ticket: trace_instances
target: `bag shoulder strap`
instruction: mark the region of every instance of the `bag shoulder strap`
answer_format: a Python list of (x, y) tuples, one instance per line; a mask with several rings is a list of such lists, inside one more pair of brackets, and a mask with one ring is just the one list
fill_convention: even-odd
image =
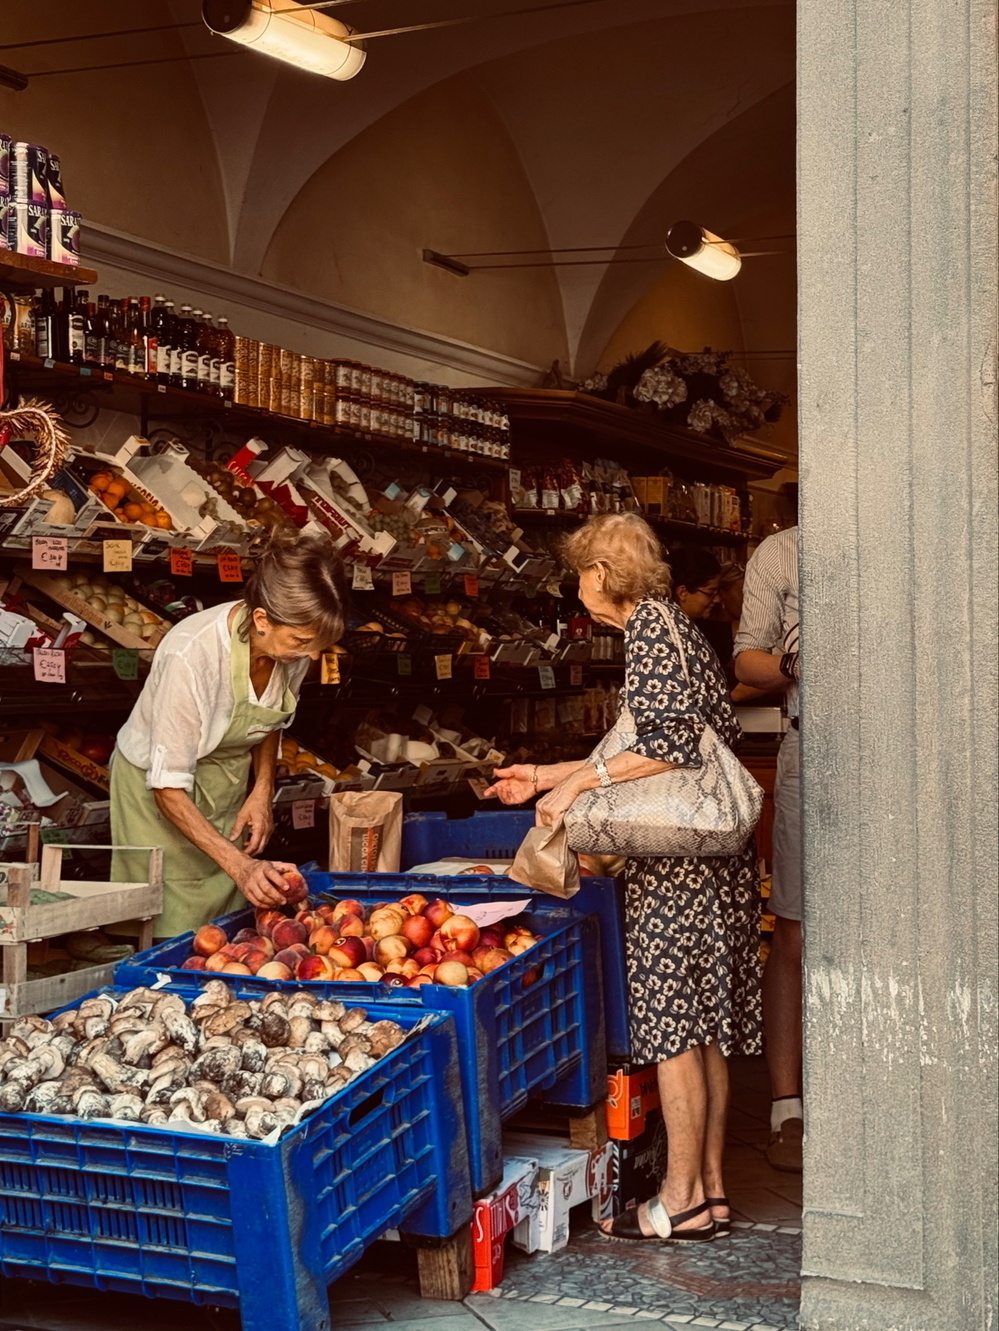
[(682, 669), (688, 684), (691, 708), (705, 724), (709, 724), (697, 703), (694, 693), (694, 689), (682, 640), (671, 614), (662, 602), (655, 602), (657, 611), (664, 622), (671, 639), (679, 655)]

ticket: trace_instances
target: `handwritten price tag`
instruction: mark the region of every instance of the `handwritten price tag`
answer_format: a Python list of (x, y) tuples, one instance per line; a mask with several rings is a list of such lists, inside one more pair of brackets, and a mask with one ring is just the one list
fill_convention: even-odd
[(392, 595), (395, 597), (410, 595), (412, 590), (412, 580), (410, 572), (398, 572), (392, 574)]
[(581, 687), (583, 682), (583, 667), (579, 664), (574, 664), (570, 666), (570, 687)]
[(170, 570), (172, 575), (179, 576), (193, 576), (193, 554), (188, 548), (170, 548)]
[(112, 667), (117, 678), (124, 681), (133, 681), (138, 679), (138, 650), (129, 648), (117, 648), (112, 650)]
[(341, 684), (340, 653), (326, 652), (322, 654), (321, 665), (321, 684), (326, 685)]
[(491, 679), (491, 665), (489, 657), (485, 655), (476, 655), (474, 662), (474, 669), (473, 673), (475, 679), (486, 680)]
[(439, 572), (429, 572), (425, 574), (424, 583), (424, 592), (428, 595), (440, 595), (442, 589), (441, 584), (441, 576)]
[(104, 572), (127, 572), (132, 570), (132, 544), (130, 540), (124, 540), (110, 539), (102, 542)]
[(301, 799), (292, 802), (292, 825), (295, 830), (313, 828), (315, 824), (315, 800)]
[(452, 679), (452, 656), (449, 654), (435, 656), (436, 679), (441, 680)]
[(217, 563), (220, 581), (228, 583), (241, 583), (243, 579), (242, 569), (240, 556), (232, 552), (220, 552), (217, 557)]
[(360, 563), (354, 563), (352, 573), (352, 590), (373, 590), (374, 584), (371, 568), (366, 564)]
[(32, 568), (37, 570), (58, 571), (63, 571), (67, 569), (67, 560), (68, 548), (66, 538), (39, 536), (34, 536), (32, 540)]
[(479, 581), (477, 575), (467, 574), (463, 578), (465, 595), (471, 598), (479, 596)]
[(34, 677), (37, 682), (60, 683), (66, 683), (66, 653), (61, 649), (37, 648), (33, 650)]
[(407, 654), (401, 653), (396, 657), (397, 667), (397, 674), (400, 676), (412, 676), (412, 658)]
[(550, 665), (538, 666), (539, 681), (540, 687), (544, 689), (554, 689), (556, 685), (554, 670)]

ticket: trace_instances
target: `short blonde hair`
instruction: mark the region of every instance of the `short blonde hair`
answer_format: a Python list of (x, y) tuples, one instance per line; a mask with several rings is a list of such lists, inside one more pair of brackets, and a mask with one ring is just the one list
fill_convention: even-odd
[(614, 513), (595, 516), (565, 538), (562, 544), (562, 557), (567, 567), (576, 573), (598, 566), (604, 570), (604, 592), (614, 604), (640, 600), (645, 597), (667, 598), (671, 587), (670, 570), (664, 559), (660, 542), (647, 522), (637, 513)]

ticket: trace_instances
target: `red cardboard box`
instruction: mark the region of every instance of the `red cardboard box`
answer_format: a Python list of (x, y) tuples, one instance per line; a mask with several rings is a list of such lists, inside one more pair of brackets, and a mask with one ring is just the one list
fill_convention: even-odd
[(525, 1156), (505, 1158), (503, 1179), (493, 1193), (475, 1203), (472, 1222), (472, 1238), (474, 1273), (473, 1292), (491, 1291), (501, 1283), (504, 1271), (505, 1237), (516, 1225), (537, 1210), (539, 1197), (536, 1187), (538, 1160)]
[(648, 1116), (653, 1113), (659, 1114), (661, 1104), (657, 1080), (657, 1070), (655, 1065), (639, 1068), (625, 1067), (617, 1069), (608, 1076), (607, 1105), (606, 1111), (608, 1136), (613, 1140), (628, 1141), (638, 1138), (645, 1130)]

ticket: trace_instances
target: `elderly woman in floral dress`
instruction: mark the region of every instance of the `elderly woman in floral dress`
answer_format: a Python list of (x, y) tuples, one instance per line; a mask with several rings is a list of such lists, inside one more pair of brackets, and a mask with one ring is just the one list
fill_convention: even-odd
[[(729, 1094), (728, 1056), (760, 1053), (762, 1041), (757, 879), (753, 844), (731, 857), (629, 858), (626, 863), (626, 939), (632, 1056), (637, 1063), (656, 1063), (669, 1145), (668, 1168), (657, 1197), (603, 1225), (608, 1237), (671, 1243), (705, 1241), (730, 1231), (730, 1212), (723, 1181), (723, 1154)], [(727, 684), (713, 650), (669, 597), (670, 575), (654, 532), (637, 514), (613, 514), (593, 518), (566, 540), (565, 560), (579, 576), (581, 600), (594, 620), (625, 632), (626, 697), (638, 734), (630, 750), (606, 760), (606, 775), (613, 783), (700, 764), (699, 739), (706, 722), (730, 745), (741, 734), (728, 700)], [(565, 814), (579, 794), (602, 783), (591, 761), (549, 765), (518, 765), (498, 771), (489, 793), (512, 805), (546, 790), (537, 807), (538, 821), (550, 825)], [(689, 682), (667, 624), (667, 619), (683, 644)]]

